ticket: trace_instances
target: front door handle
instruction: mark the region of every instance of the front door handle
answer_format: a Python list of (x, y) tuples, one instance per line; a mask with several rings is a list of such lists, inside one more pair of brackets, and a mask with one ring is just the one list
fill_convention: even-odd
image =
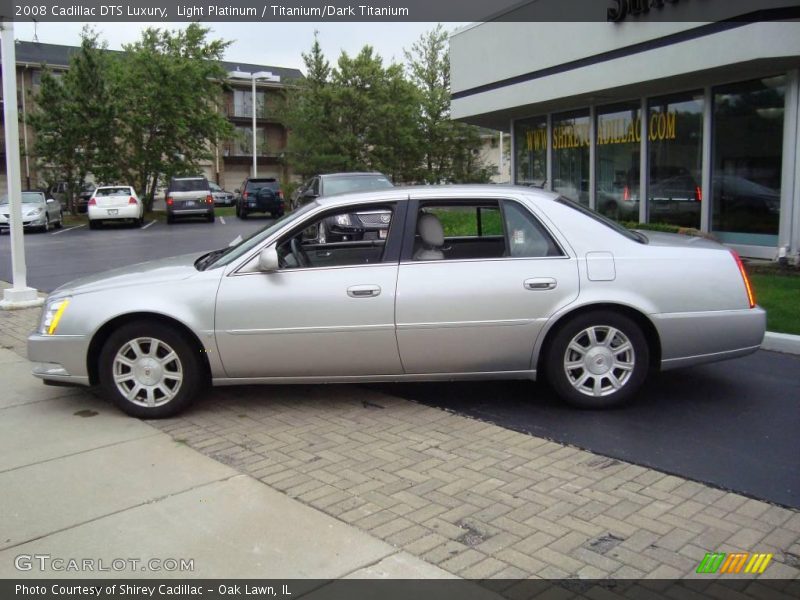
[(532, 278), (524, 281), (524, 285), (525, 289), (533, 291), (554, 290), (557, 286), (557, 281), (553, 278)]
[(359, 285), (355, 286), (352, 286), (347, 289), (348, 296), (355, 298), (366, 298), (379, 296), (381, 292), (380, 286), (374, 285)]

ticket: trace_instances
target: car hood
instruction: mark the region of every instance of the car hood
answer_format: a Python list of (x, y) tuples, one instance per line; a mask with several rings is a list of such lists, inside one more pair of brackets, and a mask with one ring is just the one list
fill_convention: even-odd
[(106, 271), (71, 281), (54, 290), (53, 295), (64, 296), (98, 291), (103, 289), (173, 282), (186, 279), (199, 273), (193, 264), (203, 253), (193, 253), (145, 262)]
[(647, 237), (649, 245), (656, 246), (688, 247), (709, 248), (724, 249), (724, 246), (712, 240), (702, 237), (683, 234), (670, 233), (646, 230), (639, 231)]
[[(37, 208), (45, 208), (46, 205), (43, 203), (26, 203), (22, 205), (22, 214), (24, 215), (31, 210)], [(3, 214), (5, 216), (9, 216), (11, 208), (9, 204), (0, 205), (0, 214)]]

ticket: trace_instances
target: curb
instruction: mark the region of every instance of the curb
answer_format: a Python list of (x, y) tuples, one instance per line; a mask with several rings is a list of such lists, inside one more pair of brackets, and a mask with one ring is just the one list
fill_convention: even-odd
[(766, 333), (760, 349), (764, 350), (785, 353), (789, 354), (800, 355), (800, 335), (795, 335), (770, 332)]

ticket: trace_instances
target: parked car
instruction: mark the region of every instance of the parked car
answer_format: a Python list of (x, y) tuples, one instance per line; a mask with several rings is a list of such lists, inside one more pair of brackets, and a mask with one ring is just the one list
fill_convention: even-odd
[[(353, 173), (338, 173), (318, 175), (310, 179), (295, 192), (294, 199), (294, 206), (301, 206), (319, 197), (328, 197), (341, 194), (392, 188), (394, 184), (384, 175), (377, 172), (355, 172)], [(370, 239), (383, 239), (387, 237), (390, 214), (384, 211), (371, 211), (343, 215), (323, 221), (317, 231), (317, 238), (320, 243), (339, 241), (346, 241)]]
[[(765, 330), (765, 312), (756, 305), (742, 261), (729, 249), (710, 240), (673, 234), (632, 232), (586, 208), (552, 193), (518, 186), (430, 186), (337, 196), (313, 201), (235, 245), (210, 252), (167, 258), (78, 279), (57, 289), (47, 298), (38, 330), (27, 339), (34, 376), (53, 383), (100, 385), (106, 396), (131, 415), (148, 418), (167, 417), (185, 408), (207, 385), (448, 380), (489, 378), (532, 379), (544, 376), (562, 399), (576, 406), (595, 408), (617, 405), (633, 398), (651, 370), (666, 370), (747, 355), (759, 349)], [(322, 221), (338, 215), (385, 210), (391, 214), (388, 239), (320, 243), (311, 234)]]
[(205, 177), (197, 176), (193, 177), (172, 177), (166, 193), (166, 203), (167, 223), (172, 225), (178, 217), (203, 217), (209, 222), (214, 222), (215, 218), (214, 205), (214, 200), (209, 182)]
[(246, 178), (242, 184), (241, 188), (236, 190), (238, 196), (236, 204), (236, 213), (239, 218), (246, 220), (251, 213), (261, 213), (268, 214), (273, 218), (280, 218), (285, 212), (284, 196), (279, 181), (275, 178)]
[(215, 183), (209, 182), (210, 187), (214, 201), (215, 206), (232, 206), (235, 202), (235, 196), (234, 194), (223, 189)]
[[(98, 186), (88, 182), (81, 185), (79, 190), (75, 196), (74, 200), (75, 204), (75, 208), (78, 213), (87, 213), (88, 202), (91, 197), (94, 190)], [(68, 184), (62, 181), (49, 186), (45, 192), (49, 198), (51, 197), (58, 201), (63, 209), (67, 209)]]
[(90, 229), (96, 229), (104, 223), (126, 221), (140, 227), (143, 223), (144, 208), (134, 189), (130, 186), (124, 185), (116, 186), (101, 186), (95, 189), (93, 194), (88, 203), (87, 211)]
[[(38, 191), (22, 191), (21, 196), (23, 229), (38, 229), (45, 232), (49, 231), (51, 227), (59, 228), (63, 227), (63, 213), (60, 203), (53, 198), (48, 198), (44, 192)], [(0, 232), (10, 228), (10, 207), (8, 195), (4, 195), (0, 199)]]

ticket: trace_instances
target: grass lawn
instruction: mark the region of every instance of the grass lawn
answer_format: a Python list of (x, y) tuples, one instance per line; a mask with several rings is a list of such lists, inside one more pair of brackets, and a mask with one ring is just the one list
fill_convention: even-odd
[(776, 274), (755, 273), (750, 276), (752, 285), (754, 289), (757, 303), (767, 311), (767, 330), (775, 332), (800, 335), (800, 276)]

